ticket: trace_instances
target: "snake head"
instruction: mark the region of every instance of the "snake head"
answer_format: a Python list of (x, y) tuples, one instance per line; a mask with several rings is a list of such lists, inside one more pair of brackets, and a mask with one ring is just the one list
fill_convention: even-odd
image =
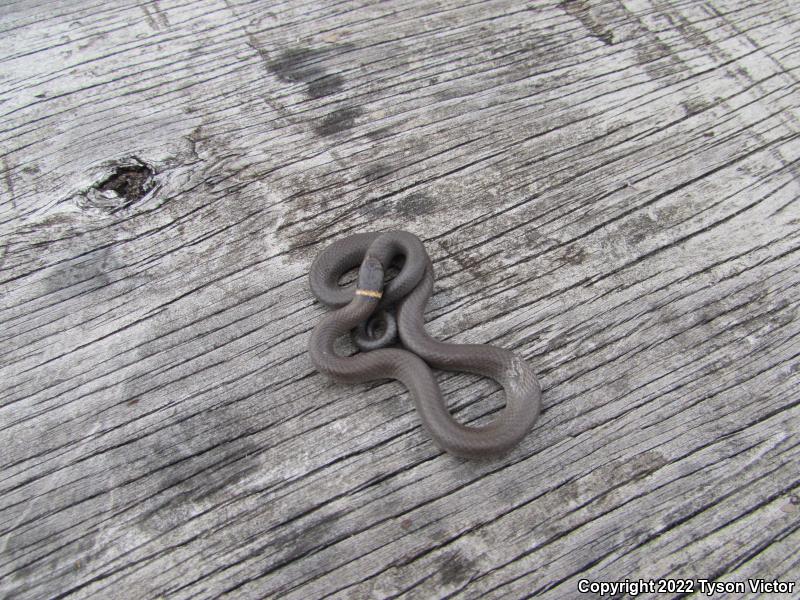
[(357, 287), (359, 291), (366, 292), (372, 292), (376, 294), (374, 297), (379, 298), (384, 286), (384, 270), (383, 266), (379, 260), (375, 258), (367, 256), (362, 262), (360, 267)]

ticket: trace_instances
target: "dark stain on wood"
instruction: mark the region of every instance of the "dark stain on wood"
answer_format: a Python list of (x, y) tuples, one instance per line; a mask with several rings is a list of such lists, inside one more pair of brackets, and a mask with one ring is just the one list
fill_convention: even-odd
[(365, 134), (370, 139), (374, 141), (378, 141), (383, 140), (390, 136), (392, 132), (392, 126), (385, 126), (370, 131)]
[(286, 49), (276, 60), (266, 62), (268, 69), (283, 82), (290, 83), (296, 83), (301, 82), (306, 84), (306, 93), (311, 98), (321, 98), (335, 94), (341, 91), (344, 86), (344, 79), (339, 73), (328, 73), (325, 66), (325, 59), (346, 46), (335, 46), (331, 48), (314, 49), (302, 47)]
[(468, 580), (474, 571), (474, 562), (464, 557), (458, 550), (444, 554), (440, 561), (440, 580), (443, 585), (457, 584)]
[(334, 94), (340, 91), (343, 87), (343, 78), (337, 74), (328, 74), (308, 83), (308, 95), (312, 98), (320, 98)]
[(593, 14), (587, 4), (584, 0), (563, 0), (560, 5), (570, 14), (578, 19), (589, 31), (591, 35), (608, 45), (614, 45), (614, 35), (610, 28)]
[(320, 136), (325, 137), (332, 136), (350, 129), (354, 127), (356, 123), (356, 119), (363, 114), (363, 109), (354, 107), (344, 107), (327, 114), (315, 128), (315, 132)]
[(405, 196), (398, 198), (393, 197), (380, 199), (369, 202), (363, 207), (363, 212), (371, 217), (378, 217), (393, 216), (405, 219), (412, 219), (436, 212), (437, 208), (436, 202), (426, 194), (422, 192), (414, 192)]

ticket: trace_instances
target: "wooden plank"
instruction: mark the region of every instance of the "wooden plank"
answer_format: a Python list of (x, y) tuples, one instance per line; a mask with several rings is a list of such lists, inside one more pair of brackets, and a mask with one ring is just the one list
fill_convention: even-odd
[[(626, 578), (800, 579), (800, 462), (799, 340), (800, 156), (800, 10), (791, 2), (621, 0), (545, 2), (259, 2), (232, 0), (43, 3), (9, 2), (2, 9), (0, 240), (0, 381), (0, 591), (6, 597), (396, 597), (574, 597), (579, 579), (620, 581)], [(446, 340), (500, 344), (530, 360), (544, 387), (544, 413), (536, 430), (505, 459), (473, 464), (442, 455), (428, 440), (400, 383), (338, 386), (315, 373), (304, 351), (310, 330), (323, 312), (305, 285), (311, 259), (328, 241), (355, 231), (404, 228), (421, 236), (434, 260), (438, 283), (427, 314), (431, 333)], [(441, 374), (442, 387), (462, 422), (487, 423), (504, 399), (492, 383), (464, 374)]]

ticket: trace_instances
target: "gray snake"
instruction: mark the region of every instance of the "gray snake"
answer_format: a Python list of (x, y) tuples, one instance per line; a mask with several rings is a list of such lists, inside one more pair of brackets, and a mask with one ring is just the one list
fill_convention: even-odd
[[(355, 383), (391, 378), (401, 381), (410, 392), (422, 423), (437, 446), (449, 453), (463, 458), (480, 458), (500, 455), (516, 445), (533, 427), (541, 411), (541, 391), (535, 375), (523, 359), (506, 350), (488, 345), (443, 343), (429, 336), (424, 329), (424, 308), (432, 293), (434, 280), (432, 263), (420, 240), (407, 231), (356, 234), (333, 242), (313, 262), (309, 276), (312, 293), (323, 304), (336, 310), (324, 316), (313, 330), (309, 344), (310, 357), (317, 369), (337, 381)], [(461, 425), (449, 412), (431, 368), (467, 372), (494, 379), (505, 389), (506, 405), (488, 425), (477, 427)], [(358, 327), (356, 343), (363, 351), (350, 356), (340, 356), (333, 350), (336, 339)], [(339, 278), (357, 266), (359, 270), (358, 281), (347, 286), (339, 286)], [(384, 283), (385, 271), (399, 258), (403, 264), (395, 277)], [(384, 334), (377, 334), (375, 322), (376, 314), (383, 322)], [(387, 346), (393, 342), (395, 331), (403, 348)], [(393, 318), (384, 309), (394, 306), (397, 316)]]

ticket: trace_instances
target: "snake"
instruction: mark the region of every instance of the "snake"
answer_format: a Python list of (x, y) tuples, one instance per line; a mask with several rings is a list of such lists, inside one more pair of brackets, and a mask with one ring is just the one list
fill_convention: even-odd
[[(509, 452), (532, 430), (542, 410), (541, 388), (533, 371), (523, 358), (507, 350), (492, 345), (447, 343), (431, 337), (425, 330), (424, 311), (434, 289), (433, 264), (421, 240), (411, 232), (395, 231), (357, 233), (333, 241), (313, 260), (309, 273), (309, 284), (312, 293), (320, 303), (335, 310), (324, 315), (312, 330), (308, 350), (312, 362), (319, 372), (338, 382), (359, 383), (387, 379), (399, 380), (409, 391), (422, 424), (435, 445), (445, 452), (464, 459), (494, 458)], [(434, 374), (433, 369), (470, 373), (495, 380), (505, 391), (505, 405), (488, 424), (479, 426), (463, 425), (451, 415)], [(335, 346), (338, 339), (354, 331), (353, 340), (360, 351), (348, 356), (337, 354)], [(358, 280), (346, 285), (339, 284), (345, 273), (358, 268)], [(389, 279), (393, 267), (398, 272)]]

